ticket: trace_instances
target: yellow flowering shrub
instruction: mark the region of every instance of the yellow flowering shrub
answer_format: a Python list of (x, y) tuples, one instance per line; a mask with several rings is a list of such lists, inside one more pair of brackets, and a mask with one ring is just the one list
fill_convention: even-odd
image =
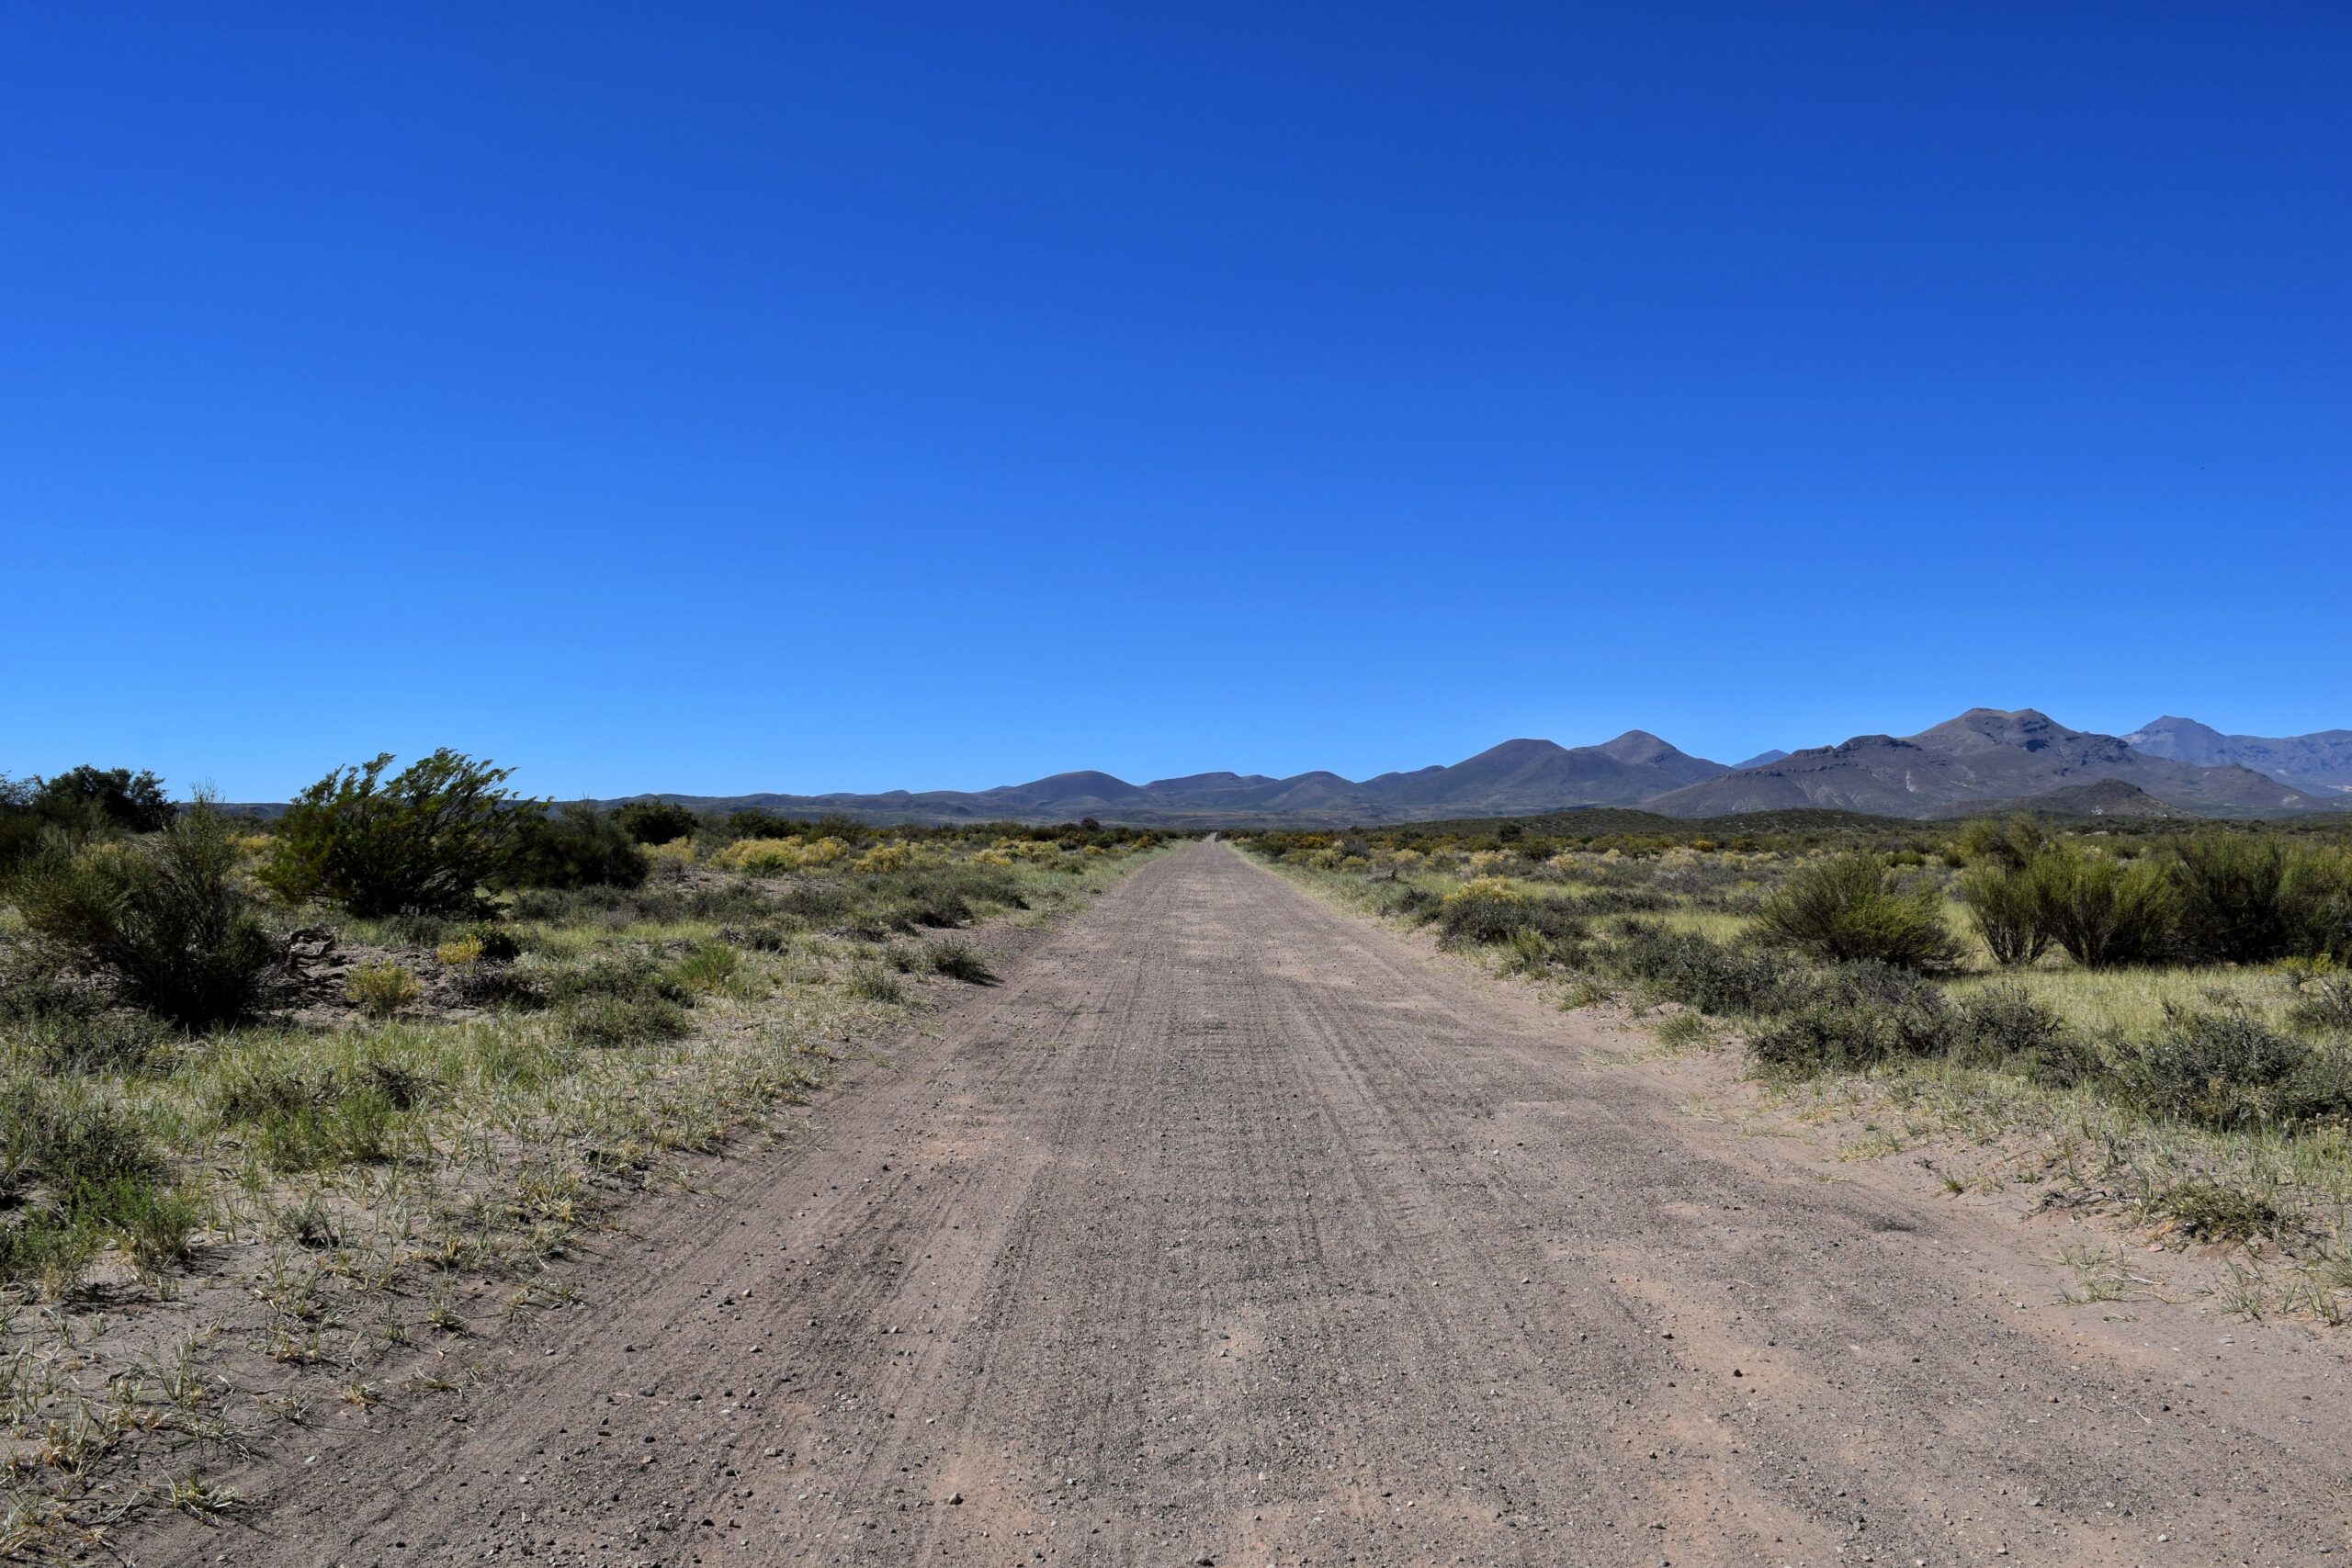
[(901, 842), (883, 842), (874, 846), (854, 862), (851, 869), (859, 874), (885, 874), (903, 870), (914, 863), (915, 852), (911, 845)]
[(1444, 898), (1444, 902), (1449, 905), (1476, 899), (1493, 902), (1523, 903), (1524, 897), (1504, 879), (1497, 876), (1487, 875), (1474, 877)]
[(759, 873), (790, 872), (821, 868), (836, 863), (847, 854), (847, 846), (838, 840), (828, 837), (809, 843), (796, 838), (758, 838), (739, 840), (712, 856), (711, 863), (721, 868)]

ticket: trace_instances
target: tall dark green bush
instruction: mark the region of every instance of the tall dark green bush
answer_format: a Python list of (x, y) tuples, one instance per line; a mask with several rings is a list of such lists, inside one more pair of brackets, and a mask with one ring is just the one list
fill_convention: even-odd
[(170, 823), (177, 807), (165, 796), (161, 780), (152, 772), (132, 773), (129, 768), (102, 769), (85, 764), (40, 782), (32, 798), (35, 810), (79, 838), (104, 828), (139, 834), (157, 831)]
[(2051, 934), (2076, 963), (2089, 968), (2160, 962), (2177, 950), (2181, 897), (2169, 863), (2143, 858), (2127, 863), (2081, 849), (2052, 849), (2036, 857), (2028, 870)]
[(613, 814), (616, 822), (635, 843), (652, 845), (666, 844), (693, 834), (702, 823), (698, 814), (680, 804), (656, 800), (635, 800), (622, 805)]
[(2051, 941), (2048, 913), (2030, 866), (2013, 866), (2003, 861), (1987, 859), (1972, 865), (1959, 879), (1959, 894), (1974, 927), (1997, 964), (2007, 968), (2031, 964), (2047, 950)]
[(64, 962), (94, 974), (127, 1000), (185, 1028), (200, 1029), (244, 1017), (259, 1005), (277, 947), (238, 874), (238, 854), (230, 822), (201, 799), (162, 831), (145, 841), (96, 844), (74, 852), (51, 852), (20, 880), (15, 898), (32, 933)]
[(366, 764), (336, 770), (302, 793), (275, 826), (273, 856), (262, 874), (269, 884), (288, 897), (324, 897), (364, 918), (407, 912), (471, 915), (481, 909), (482, 887), (506, 870), (526, 823), (544, 813), (544, 803), (519, 796), (503, 786), (512, 772), (443, 748), (387, 781), (381, 778), (393, 755), (385, 752)]
[(0, 777), (0, 881), (7, 877), (39, 852), (45, 839), (45, 825), (34, 807), (36, 783)]
[(2352, 847), (2339, 845), (2303, 847), (2290, 857), (2287, 876), (2287, 896), (2298, 927), (2293, 950), (2306, 955), (2332, 957), (2340, 964), (2352, 964)]
[(552, 814), (532, 813), (520, 824), (514, 851), (497, 876), (503, 886), (552, 888), (595, 886), (634, 887), (645, 882), (650, 867), (637, 842), (616, 818), (602, 814), (587, 802), (579, 802)]
[(1767, 897), (1758, 910), (1758, 928), (1767, 942), (1831, 962), (1873, 961), (1914, 970), (1946, 970), (1957, 964), (1962, 950), (1945, 920), (1939, 893), (1922, 876), (1899, 881), (1875, 855), (1855, 852), (1802, 866)]
[(1958, 840), (1962, 860), (1971, 864), (1990, 864), (2020, 871), (2046, 848), (2050, 841), (2049, 832), (2031, 816), (2020, 812), (1999, 823), (1989, 818), (1973, 818), (1964, 826)]
[(2290, 855), (2284, 841), (2271, 834), (2210, 831), (2193, 835), (2179, 845), (2180, 936), (2186, 955), (2199, 960), (2237, 963), (2269, 962), (2286, 954), (2296, 945), (2301, 923), (2290, 895)]

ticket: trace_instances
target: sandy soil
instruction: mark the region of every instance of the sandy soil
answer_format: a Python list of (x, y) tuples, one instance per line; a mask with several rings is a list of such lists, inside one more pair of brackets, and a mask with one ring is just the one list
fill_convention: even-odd
[(1984, 1202), (1940, 1197), (1908, 1166), (1836, 1166), (1807, 1143), (1740, 1137), (1681, 1111), (1660, 1077), (1588, 1060), (1597, 1027), (1462, 973), (1208, 842), (1146, 866), (949, 1014), (818, 1106), (808, 1136), (715, 1169), (711, 1192), (649, 1203), (633, 1235), (575, 1269), (583, 1302), (487, 1350), (492, 1378), (462, 1395), (414, 1395), (368, 1413), (368, 1428), (297, 1432), (235, 1483), (258, 1503), (216, 1528), (163, 1517), (118, 1544), (137, 1563), (2309, 1563), (2352, 1551), (2352, 1376), (2341, 1338), (2155, 1303), (2063, 1306), (2053, 1236)]

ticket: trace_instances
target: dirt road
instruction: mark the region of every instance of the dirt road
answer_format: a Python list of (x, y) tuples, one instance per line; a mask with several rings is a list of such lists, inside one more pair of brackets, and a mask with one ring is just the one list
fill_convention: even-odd
[(1989, 1207), (1934, 1196), (1915, 1170), (1838, 1166), (1787, 1140), (1745, 1139), (1680, 1112), (1651, 1077), (1584, 1060), (1593, 1029), (1444, 964), (1210, 842), (1149, 864), (888, 1064), (870, 1066), (816, 1111), (818, 1135), (725, 1168), (718, 1195), (661, 1204), (640, 1235), (579, 1269), (585, 1304), (550, 1316), (492, 1387), (379, 1410), (368, 1436), (297, 1437), (249, 1479), (269, 1504), (216, 1529), (176, 1522), (130, 1542), (138, 1561), (278, 1563), (1238, 1563), (2312, 1562), (2352, 1551), (2352, 1381), (2333, 1341), (2177, 1308), (2060, 1306), (2050, 1244)]

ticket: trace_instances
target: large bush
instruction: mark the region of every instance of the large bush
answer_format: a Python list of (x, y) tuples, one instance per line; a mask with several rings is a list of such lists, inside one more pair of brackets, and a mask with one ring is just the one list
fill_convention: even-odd
[(1973, 925), (1996, 963), (2005, 967), (2032, 964), (2047, 949), (2051, 941), (2049, 916), (2039, 884), (2030, 865), (2015, 866), (2002, 860), (1987, 859), (1972, 865), (1959, 879), (1959, 894)]
[(2093, 968), (2156, 962), (2170, 956), (2177, 947), (2181, 899), (2170, 865), (2148, 858), (2127, 863), (2080, 849), (2052, 850), (2036, 857), (2028, 872), (2050, 934), (2077, 964)]
[(1908, 969), (1942, 971), (1959, 961), (1960, 946), (1945, 920), (1940, 896), (1933, 885), (1919, 876), (1902, 881), (1874, 855), (1855, 852), (1802, 866), (1764, 899), (1758, 915), (1758, 931), (1768, 942), (1829, 962), (1873, 961)]
[(666, 844), (695, 833), (701, 824), (701, 818), (690, 808), (675, 803), (650, 799), (628, 801), (612, 813), (616, 821), (635, 843), (652, 845)]
[(94, 844), (72, 854), (53, 851), (22, 878), (16, 899), (32, 933), (64, 961), (96, 976), (126, 999), (186, 1028), (198, 1029), (238, 1019), (258, 1006), (277, 948), (238, 875), (238, 852), (229, 822), (202, 800), (148, 841)]
[(403, 912), (472, 914), (482, 905), (481, 889), (507, 869), (526, 823), (542, 815), (545, 804), (516, 795), (503, 786), (512, 773), (444, 748), (386, 781), (381, 776), (393, 757), (387, 752), (360, 766), (336, 770), (301, 794), (275, 826), (274, 854), (262, 874), (278, 891), (293, 897), (323, 897), (362, 918)]
[(2289, 852), (2281, 840), (2268, 833), (2245, 834), (2216, 830), (2199, 833), (2179, 845), (2180, 939), (2187, 954), (2197, 959), (2237, 963), (2268, 962), (2284, 955), (2296, 947), (2301, 924), (2290, 896)]
[(2352, 964), (2352, 846), (2302, 848), (2290, 857), (2287, 875), (2287, 896), (2298, 925), (2295, 951), (2311, 955), (2331, 957), (2340, 964)]
[(81, 838), (106, 828), (137, 834), (157, 831), (170, 823), (177, 807), (165, 796), (161, 780), (152, 771), (134, 773), (127, 768), (104, 770), (85, 764), (40, 782), (33, 796), (32, 806), (39, 813)]
[(584, 801), (550, 814), (531, 812), (519, 825), (514, 851), (497, 877), (505, 886), (552, 888), (595, 886), (637, 887), (647, 879), (649, 864), (637, 841), (616, 818), (605, 815)]

